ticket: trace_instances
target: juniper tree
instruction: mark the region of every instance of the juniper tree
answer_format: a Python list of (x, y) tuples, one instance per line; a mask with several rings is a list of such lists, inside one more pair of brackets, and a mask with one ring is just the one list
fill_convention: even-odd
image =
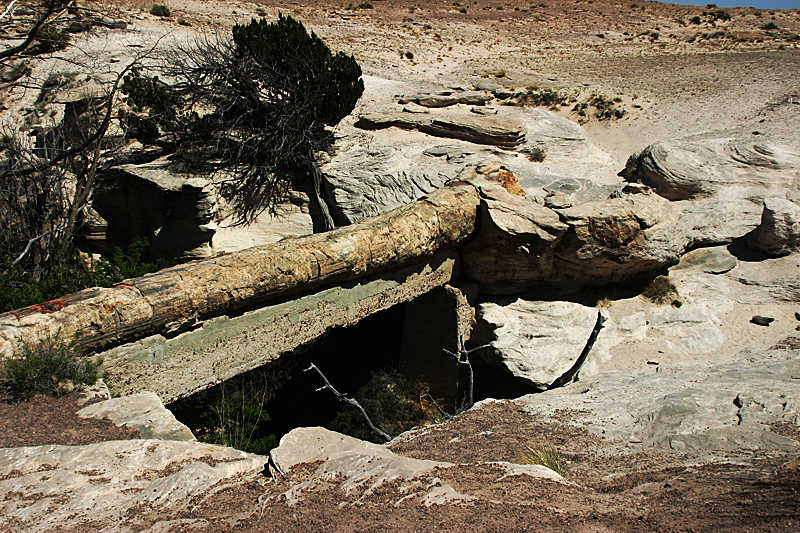
[(331, 129), (353, 110), (364, 89), (360, 67), (354, 58), (341, 52), (334, 54), (317, 35), (307, 32), (302, 23), (289, 16), (279, 15), (278, 21), (252, 20), (248, 25), (235, 25), (230, 40), (206, 39), (197, 41), (190, 46), (177, 47), (164, 63), (165, 79), (174, 80), (171, 86), (160, 86), (166, 95), (178, 94), (182, 100), (182, 111), (159, 122), (160, 129), (174, 134), (178, 148), (177, 158), (189, 171), (218, 172), (221, 194), (235, 209), (235, 223), (251, 223), (264, 209), (274, 212), (277, 205), (285, 198), (291, 183), (291, 171), (300, 170), (312, 186), (327, 229), (333, 229), (333, 221), (322, 198), (322, 178), (315, 154), (329, 147), (332, 141)]

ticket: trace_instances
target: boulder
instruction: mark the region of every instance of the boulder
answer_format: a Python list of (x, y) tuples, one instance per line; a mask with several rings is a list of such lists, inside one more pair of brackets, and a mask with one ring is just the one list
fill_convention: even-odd
[(472, 339), (478, 344), (490, 344), (491, 348), (478, 351), (473, 357), (478, 357), (486, 365), (501, 369), (538, 390), (542, 391), (571, 368), (580, 355), (595, 324), (597, 313), (596, 309), (569, 302), (534, 302), (518, 299), (505, 305), (492, 302), (480, 303), (477, 310), (478, 329)]
[(726, 247), (716, 247), (712, 248), (702, 248), (690, 251), (682, 256), (678, 265), (673, 266), (670, 270), (672, 272), (690, 269), (698, 269), (707, 274), (722, 274), (731, 270), (737, 266), (738, 262), (736, 258), (728, 251)]
[(556, 155), (580, 158), (589, 156), (592, 151), (591, 143), (585, 130), (578, 124), (546, 110), (533, 108), (526, 108), (518, 112), (517, 117), (525, 126), (525, 143), (516, 149), (523, 153), (528, 153), (537, 148), (543, 150), (549, 158)]
[(121, 165), (107, 172), (106, 178), (111, 185), (98, 191), (93, 202), (93, 210), (100, 219), (94, 221), (94, 233), (90, 241), (91, 248), (106, 253), (115, 247), (125, 248), (135, 236), (144, 236), (149, 240), (151, 257), (184, 260), (203, 258), (213, 255), (212, 242), (217, 226), (215, 220), (217, 199), (213, 185), (204, 178), (185, 178), (172, 173), (169, 162), (164, 158), (142, 165)]
[(701, 142), (681, 141), (670, 141), (655, 143), (632, 155), (620, 175), (629, 181), (637, 181), (651, 186), (656, 193), (671, 200), (686, 200), (709, 196), (727, 188), (743, 186), (752, 189), (760, 190), (761, 196), (773, 189), (785, 189), (794, 182), (796, 169), (800, 166), (800, 155), (787, 148), (771, 145), (767, 143), (756, 143), (727, 139), (716, 139)]
[[(677, 223), (680, 210), (655, 194), (627, 194), (601, 201), (592, 201), (557, 210), (542, 206), (527, 198), (515, 199), (504, 192), (481, 187), (481, 207), (483, 224), (479, 235), (461, 248), (465, 275), (479, 284), (483, 292), (489, 294), (508, 294), (529, 290), (538, 284), (573, 292), (586, 285), (602, 285), (621, 282), (677, 262), (688, 245), (688, 240)], [(474, 180), (474, 174), (465, 169), (462, 180)]]
[(375, 216), (411, 202), (441, 187), (462, 169), (469, 155), (453, 147), (447, 156), (436, 153), (424, 154), (421, 147), (386, 147), (377, 149), (357, 148), (335, 156), (330, 163), (321, 168), (325, 175), (327, 195), (332, 200), (331, 212), (337, 224), (345, 225), (367, 216)]
[(800, 155), (785, 147), (727, 139), (716, 139), (698, 142), (674, 141), (656, 143), (632, 155), (620, 175), (629, 181), (643, 183), (652, 187), (657, 194), (680, 204), (682, 211), (680, 224), (691, 247), (727, 243), (748, 233), (757, 227), (762, 219), (764, 197), (795, 195), (794, 184), (800, 164)]
[(427, 490), (425, 485), (414, 479), (430, 472), (436, 467), (449, 467), (451, 463), (408, 458), (397, 455), (384, 446), (366, 442), (319, 427), (294, 429), (282, 437), (279, 446), (271, 451), (269, 467), (274, 475), (280, 475), (300, 463), (322, 462), (307, 480), (291, 487), (284, 495), (289, 504), (311, 497), (310, 493), (326, 485), (319, 482), (325, 480), (338, 480), (344, 492), (359, 499), (367, 496), (376, 488), (385, 482), (397, 479), (407, 480), (407, 491), (419, 492)]
[[(490, 157), (500, 157), (508, 170), (518, 176), (519, 186), (531, 195), (542, 195), (554, 190), (569, 193), (573, 202), (606, 198), (615, 188), (607, 183), (606, 174), (618, 180), (603, 154), (592, 146), (581, 126), (545, 110), (518, 108), (495, 108), (487, 116), (485, 107), (475, 107), (470, 110), (458, 108), (425, 108), (429, 113), (389, 112), (362, 115), (355, 123), (356, 128), (349, 132), (345, 129), (336, 143), (334, 155), (322, 167), (326, 183), (326, 193), (337, 225), (347, 224), (365, 216), (373, 216), (414, 200), (455, 178), (468, 166), (477, 166)], [(602, 183), (598, 183), (597, 174), (603, 174)], [(548, 161), (546, 168), (540, 163), (544, 158)], [(398, 132), (393, 126), (409, 131)]]
[(153, 439), (187, 441), (196, 441), (195, 437), (189, 428), (177, 420), (171, 412), (165, 408), (160, 398), (154, 393), (145, 391), (133, 395), (115, 398), (92, 404), (78, 411), (78, 415), (83, 418), (107, 418), (119, 426), (125, 425), (138, 429), (143, 439)]
[(797, 249), (800, 244), (800, 206), (790, 200), (779, 197), (769, 197), (764, 200), (764, 208), (760, 225), (741, 239), (741, 243), (748, 248), (772, 255), (786, 255)]
[(477, 180), (480, 176), (477, 171), (471, 172), (462, 173), (462, 178), (478, 186), (481, 193), (481, 218), (483, 222), (479, 234), (471, 241), (462, 247), (461, 255), (466, 277), (479, 283), (484, 292), (503, 293), (512, 292), (532, 282), (550, 279), (554, 274), (554, 250), (563, 238), (568, 229), (556, 212), (538, 204), (531, 197), (514, 195), (503, 188), (490, 182), (482, 185)]

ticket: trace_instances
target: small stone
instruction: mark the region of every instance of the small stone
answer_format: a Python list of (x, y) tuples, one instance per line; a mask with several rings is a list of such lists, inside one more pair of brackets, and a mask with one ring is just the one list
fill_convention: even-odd
[(486, 116), (491, 115), (495, 115), (499, 112), (496, 108), (486, 107), (473, 107), (469, 110), (473, 113)]
[(757, 316), (753, 316), (750, 322), (761, 326), (769, 326), (775, 319), (771, 317), (766, 317), (755, 315)]

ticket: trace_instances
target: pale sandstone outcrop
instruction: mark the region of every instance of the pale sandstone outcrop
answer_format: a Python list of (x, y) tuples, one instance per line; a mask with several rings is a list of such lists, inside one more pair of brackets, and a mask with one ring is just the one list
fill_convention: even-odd
[(177, 514), (189, 506), (194, 496), (220, 490), (232, 485), (260, 478), (267, 458), (224, 447), (196, 442), (153, 440), (125, 440), (104, 442), (82, 446), (65, 446), (51, 445), (31, 447), (0, 449), (0, 494), (17, 495), (0, 499), (0, 527), (13, 525), (18, 530), (33, 532), (85, 526), (89, 523), (107, 522), (109, 526), (102, 531), (132, 531), (137, 520), (134, 510), (143, 507)]
[(537, 417), (556, 417), (559, 410), (567, 409), (574, 415), (572, 423), (606, 439), (610, 454), (658, 451), (684, 452), (696, 458), (750, 450), (798, 452), (800, 441), (774, 431), (773, 423), (786, 423), (795, 427), (800, 425), (800, 384), (794, 378), (800, 371), (800, 338), (793, 336), (773, 346), (749, 349), (726, 360), (713, 362), (703, 361), (658, 365), (658, 371), (608, 373), (584, 379), (562, 388), (520, 398), (514, 401)]
[(77, 412), (78, 416), (85, 418), (109, 419), (119, 426), (125, 425), (139, 430), (143, 439), (153, 439), (183, 441), (196, 441), (195, 437), (189, 428), (175, 418), (171, 411), (165, 408), (160, 398), (153, 392), (145, 391), (127, 396), (110, 399), (87, 406)]
[(764, 208), (760, 225), (754, 230), (742, 238), (742, 244), (746, 247), (773, 255), (786, 255), (797, 249), (800, 244), (800, 206), (786, 198), (776, 197), (769, 197), (764, 200)]
[[(458, 493), (453, 487), (437, 478), (431, 483), (423, 478), (425, 474), (430, 474), (436, 469), (444, 469), (454, 466), (450, 463), (409, 458), (396, 454), (384, 446), (366, 442), (319, 427), (293, 429), (282, 438), (279, 446), (271, 451), (269, 469), (277, 476), (298, 464), (321, 462), (314, 472), (304, 481), (293, 486), (282, 495), (290, 505), (305, 499), (313, 499), (313, 491), (325, 488), (328, 482), (336, 480), (346, 496), (347, 502), (356, 504), (386, 482), (402, 480), (404, 489), (398, 496), (398, 502), (419, 495), (423, 504), (428, 505), (452, 502), (464, 502), (477, 499), (473, 496)], [(508, 475), (523, 475), (560, 482), (565, 482), (562, 477), (546, 467), (535, 465), (515, 465), (505, 462), (489, 463), (500, 465)]]

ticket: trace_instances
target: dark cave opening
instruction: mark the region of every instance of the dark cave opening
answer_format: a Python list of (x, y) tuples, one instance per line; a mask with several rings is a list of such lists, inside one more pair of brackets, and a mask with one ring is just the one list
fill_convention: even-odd
[[(427, 388), (447, 412), (454, 412), (462, 402), (468, 375), (464, 367), (441, 348), (457, 351), (458, 327), (455, 311), (446, 292), (438, 288), (414, 300), (374, 313), (352, 326), (329, 329), (324, 335), (258, 368), (168, 405), (178, 420), (189, 426), (199, 439), (239, 447), (237, 442), (214, 440), (221, 432), (250, 432), (255, 440), (266, 439), (258, 447), (250, 446), (250, 451), (264, 453), (277, 444), (277, 439), (297, 427), (323, 426), (333, 430), (332, 423), (340, 412), (354, 409), (340, 401), (328, 390), (316, 391), (325, 384), (317, 373), (304, 371), (313, 362), (338, 391), (352, 397), (381, 371), (398, 372), (415, 385), (416, 402), (423, 403), (421, 392)], [(537, 391), (502, 370), (486, 365), (477, 354), (473, 354), (474, 402), (489, 398), (506, 399)], [(247, 412), (265, 412), (269, 418), (259, 417), (250, 422), (230, 414), (238, 409)], [(366, 426), (357, 416), (354, 424)], [(220, 413), (220, 406), (225, 406), (225, 413)], [(355, 436), (365, 438), (362, 432)]]
[(374, 371), (398, 367), (407, 304), (400, 304), (373, 314), (353, 326), (329, 329), (324, 335), (256, 369), (167, 405), (179, 421), (189, 426), (198, 437), (221, 428), (215, 427), (219, 417), (211, 411), (224, 397), (237, 397), (244, 387), (265, 392), (263, 405), (255, 405), (269, 414), (269, 420), (259, 422), (257, 432), (262, 435), (274, 435), (278, 438), (296, 427), (328, 426), (337, 413), (343, 408), (343, 404), (328, 390), (317, 391), (324, 383), (315, 372), (302, 372), (313, 362), (340, 392), (351, 395), (365, 385)]

